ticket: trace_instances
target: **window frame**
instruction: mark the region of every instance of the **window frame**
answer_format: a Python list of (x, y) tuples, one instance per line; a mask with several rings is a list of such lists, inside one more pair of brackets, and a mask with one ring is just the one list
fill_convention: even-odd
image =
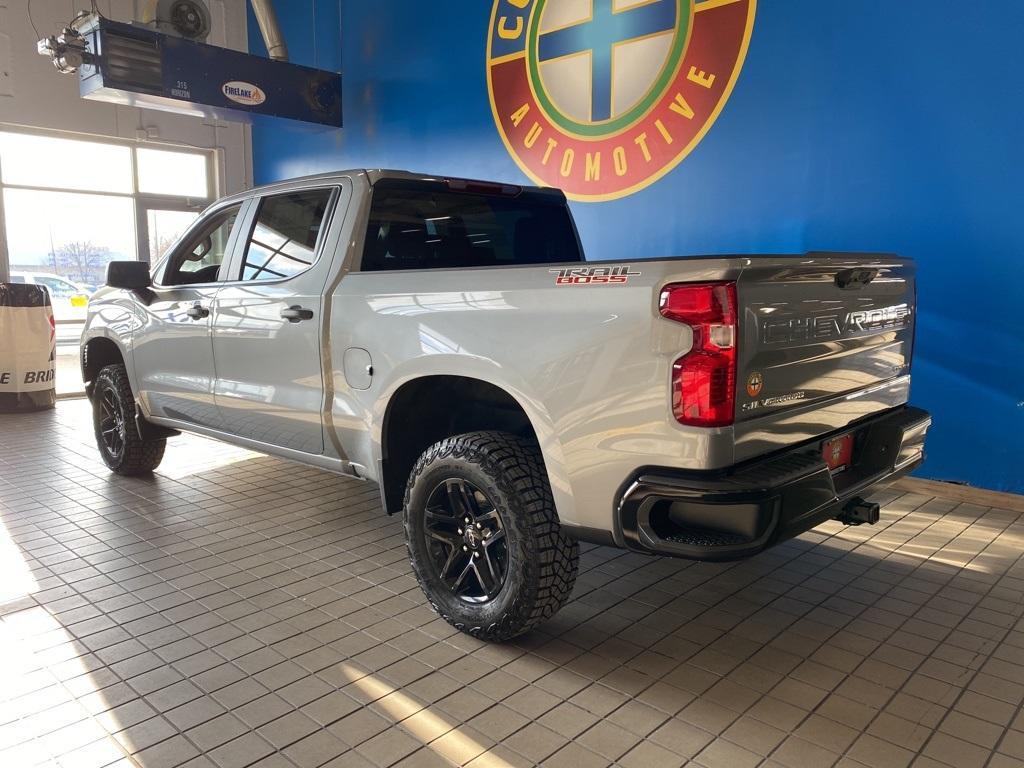
[[(246, 216), (244, 237), (240, 236), (235, 249), (234, 262), (231, 267), (232, 279), (227, 284), (248, 286), (281, 284), (299, 278), (318, 266), (323, 258), (327, 236), (333, 225), (334, 217), (343, 188), (335, 182), (315, 185), (273, 190), (252, 196), (249, 200), (249, 209)], [(320, 190), (328, 190), (330, 194), (314, 248), (314, 259), (305, 269), (288, 276), (262, 280), (247, 280), (242, 277), (249, 244), (258, 222), (260, 207), (266, 199), (285, 195)]]

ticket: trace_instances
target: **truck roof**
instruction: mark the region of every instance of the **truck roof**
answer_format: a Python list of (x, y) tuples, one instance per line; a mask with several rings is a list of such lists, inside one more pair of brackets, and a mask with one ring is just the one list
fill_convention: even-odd
[(437, 181), (456, 181), (480, 184), (499, 184), (524, 190), (555, 195), (564, 198), (564, 194), (556, 188), (481, 180), (444, 175), (433, 175), (396, 169), (344, 169), (297, 177), (270, 183), (220, 198), (217, 203), (243, 199), (252, 195), (285, 190), (295, 187), (331, 183), (352, 175), (365, 175), (372, 186), (382, 179), (398, 179), (410, 181), (432, 182)]

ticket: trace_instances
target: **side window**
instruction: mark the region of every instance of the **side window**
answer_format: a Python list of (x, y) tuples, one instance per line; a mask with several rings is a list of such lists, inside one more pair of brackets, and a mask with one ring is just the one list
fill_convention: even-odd
[(165, 285), (185, 285), (215, 282), (227, 278), (219, 274), (220, 268), (224, 261), (230, 235), (241, 208), (241, 203), (223, 210), (201, 224), (198, 230), (172, 253), (161, 282)]
[(333, 191), (329, 188), (293, 192), (265, 197), (260, 202), (253, 229), (246, 246), (241, 275), (243, 281), (273, 280), (291, 277), (309, 268), (317, 259), (316, 247)]

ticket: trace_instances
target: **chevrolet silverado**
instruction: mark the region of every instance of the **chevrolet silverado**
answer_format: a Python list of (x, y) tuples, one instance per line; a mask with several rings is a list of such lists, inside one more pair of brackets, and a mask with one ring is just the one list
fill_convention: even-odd
[(107, 286), (91, 297), (81, 350), (99, 452), (112, 471), (129, 476), (151, 472), (160, 462), (167, 438), (185, 430), (379, 484), (384, 512), (402, 514), (412, 569), (434, 609), (458, 629), (498, 641), (527, 631), (557, 611), (573, 591), (581, 540), (652, 554), (709, 560), (744, 558), (832, 518), (853, 524), (876, 522), (879, 506), (863, 498), (871, 488), (909, 472), (922, 462), (929, 414), (908, 404), (916, 300), (913, 262), (892, 255), (827, 253), (586, 261), (565, 197), (558, 190), (386, 171), (343, 171), (273, 184), (216, 201), (158, 263), (116, 262), (108, 267)]

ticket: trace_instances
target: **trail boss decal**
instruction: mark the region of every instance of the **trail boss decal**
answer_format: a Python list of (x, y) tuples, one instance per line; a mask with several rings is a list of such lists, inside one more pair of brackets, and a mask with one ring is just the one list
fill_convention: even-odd
[(757, 0), (494, 0), (488, 37), (487, 78), (493, 116), (506, 147), (521, 169), (536, 183), (561, 188), (570, 199), (596, 201), (616, 199), (642, 189), (670, 171), (701, 141), (726, 103), (742, 67), (752, 30)]
[(229, 99), (239, 104), (250, 106), (262, 104), (266, 99), (265, 93), (258, 86), (242, 81), (231, 81), (223, 84), (222, 89), (222, 93)]
[(567, 285), (626, 284), (630, 276), (640, 276), (642, 272), (632, 271), (626, 266), (607, 267), (549, 269), (548, 272), (555, 275), (555, 284), (561, 286)]

